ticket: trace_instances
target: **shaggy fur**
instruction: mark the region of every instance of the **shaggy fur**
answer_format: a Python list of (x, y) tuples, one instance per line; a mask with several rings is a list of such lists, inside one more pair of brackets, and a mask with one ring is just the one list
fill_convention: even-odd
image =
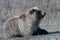
[(10, 18), (5, 22), (3, 26), (4, 36), (6, 38), (10, 38), (16, 35), (17, 35), (21, 34), (19, 32), (18, 24), (18, 20), (19, 16), (15, 16), (15, 17)]
[(41, 10), (40, 10), (36, 7), (29, 9), (28, 11), (20, 16), (16, 16), (8, 19), (4, 24), (3, 26), (4, 28), (3, 32), (4, 30), (4, 37), (6, 38), (17, 37), (17, 36), (22, 37), (25, 36), (23, 37), (28, 36), (29, 36), (41, 34), (47, 34), (48, 32), (44, 30), (39, 28), (39, 26), (38, 26), (40, 21), (42, 20), (40, 19), (43, 19), (45, 15), (45, 12), (44, 15), (42, 15)]
[(33, 7), (35, 8), (29, 9), (26, 13), (25, 15), (24, 13), (22, 17), (21, 15), (18, 21), (18, 26), (22, 35), (25, 36), (29, 36), (36, 35), (41, 34), (39, 35), (44, 34), (48, 34), (48, 32), (43, 29), (39, 28), (39, 26), (38, 26), (40, 21), (42, 20), (40, 19), (43, 19), (45, 15), (47, 13), (44, 13), (44, 15), (42, 15), (41, 10), (37, 9), (39, 8)]

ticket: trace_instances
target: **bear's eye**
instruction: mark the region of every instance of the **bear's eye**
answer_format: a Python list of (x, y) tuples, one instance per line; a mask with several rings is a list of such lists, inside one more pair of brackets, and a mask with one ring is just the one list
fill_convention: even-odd
[(34, 13), (34, 9), (33, 8), (30, 12), (30, 14), (33, 14)]

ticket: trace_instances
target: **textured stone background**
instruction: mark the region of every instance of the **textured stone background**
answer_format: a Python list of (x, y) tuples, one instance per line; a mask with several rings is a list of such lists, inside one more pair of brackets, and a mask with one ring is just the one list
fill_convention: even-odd
[(39, 23), (42, 23), (38, 26), (40, 26), (40, 28), (45, 29), (49, 32), (51, 32), (60, 31), (60, 0), (0, 0), (0, 36), (4, 35), (3, 34), (3, 30), (2, 32), (3, 28), (4, 27), (2, 27), (5, 21), (9, 18), (14, 16), (18, 16), (29, 9), (33, 7), (37, 7), (42, 10), (42, 13), (45, 12), (47, 13), (43, 20)]

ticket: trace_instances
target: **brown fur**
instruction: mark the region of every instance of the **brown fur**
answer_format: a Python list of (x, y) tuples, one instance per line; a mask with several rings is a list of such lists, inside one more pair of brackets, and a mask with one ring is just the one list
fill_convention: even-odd
[(36, 30), (37, 32), (37, 30), (39, 27), (38, 28), (39, 22), (45, 15), (42, 15), (40, 10), (36, 9), (32, 9), (34, 8), (30, 9), (25, 13), (23, 14), (19, 17), (14, 17), (9, 19), (5, 22), (3, 26), (4, 28), (4, 34), (5, 38), (9, 38), (14, 36), (15, 35), (30, 36), (32, 36), (32, 35)]
[[(32, 23), (36, 20), (36, 17), (35, 16), (36, 16), (36, 14), (32, 14), (30, 13), (30, 10), (26, 12), (26, 14), (25, 14), (25, 19), (24, 18), (22, 19), (21, 17), (18, 21), (18, 25), (19, 25), (20, 30), (23, 36), (24, 35), (24, 36), (31, 36), (33, 33)], [(24, 19), (24, 20), (23, 19)]]
[[(24, 36), (32, 36), (32, 34), (34, 34), (34, 32), (36, 32), (36, 31), (40, 31), (40, 32), (36, 33), (39, 34), (39, 33), (41, 34), (40, 32), (42, 32), (44, 34), (42, 31), (40, 31), (41, 29), (39, 28), (39, 26), (38, 26), (41, 19), (45, 16), (45, 14), (43, 16), (41, 12), (41, 10), (38, 9), (30, 9), (25, 13), (25, 15), (23, 14), (23, 16), (20, 16), (19, 20), (18, 20), (18, 26), (22, 35)], [(45, 30), (44, 32), (48, 33)], [(21, 18), (21, 17), (23, 17)]]
[(9, 38), (13, 36), (14, 35), (15, 35), (19, 34), (18, 23), (17, 21), (18, 19), (17, 15), (16, 17), (10, 18), (4, 23), (3, 28), (4, 26), (3, 32), (4, 30), (4, 36), (5, 38)]

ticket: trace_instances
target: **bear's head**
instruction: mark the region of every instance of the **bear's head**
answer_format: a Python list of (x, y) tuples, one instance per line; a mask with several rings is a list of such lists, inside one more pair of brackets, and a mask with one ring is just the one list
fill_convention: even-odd
[(23, 14), (19, 17), (23, 19), (23, 20), (27, 19), (26, 20), (31, 22), (32, 23), (33, 22), (37, 24), (38, 23), (39, 25), (39, 21), (43, 18), (44, 18), (44, 17), (46, 13), (45, 12), (43, 16), (42, 13), (42, 11), (38, 8), (36, 7), (34, 7), (30, 9), (25, 12), (25, 14)]
[(45, 12), (43, 16), (42, 13), (40, 9), (36, 7), (34, 7), (30, 9), (26, 12), (26, 16), (27, 18), (32, 20), (32, 21), (36, 20), (34, 21), (38, 21), (42, 19), (42, 17), (43, 19), (46, 13)]

